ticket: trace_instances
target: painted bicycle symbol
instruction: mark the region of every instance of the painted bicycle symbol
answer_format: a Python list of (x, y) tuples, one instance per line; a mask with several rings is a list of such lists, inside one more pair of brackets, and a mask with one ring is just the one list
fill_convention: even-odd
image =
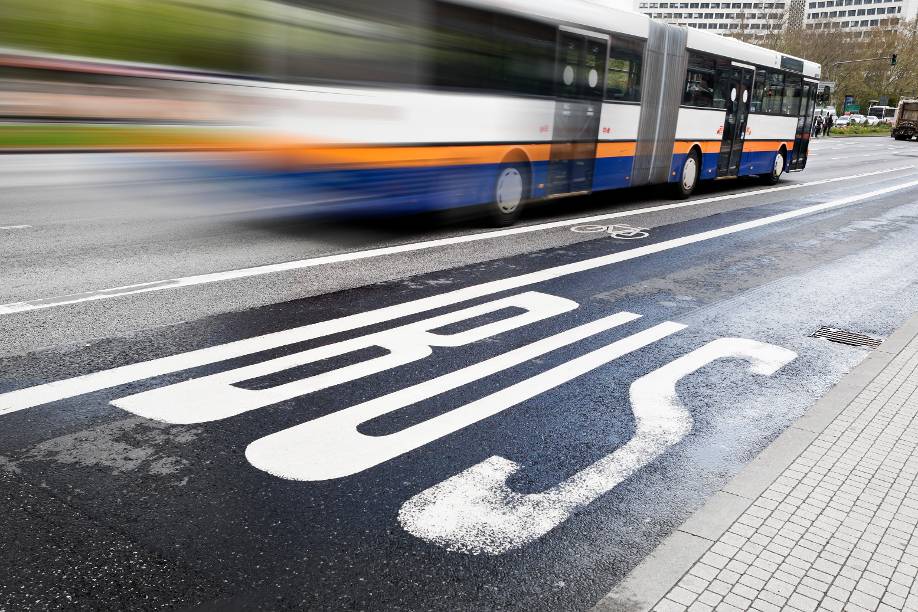
[(572, 226), (571, 231), (578, 233), (607, 233), (613, 238), (625, 240), (633, 240), (645, 238), (649, 237), (649, 228), (635, 227), (625, 224), (613, 224), (609, 225), (586, 225)]

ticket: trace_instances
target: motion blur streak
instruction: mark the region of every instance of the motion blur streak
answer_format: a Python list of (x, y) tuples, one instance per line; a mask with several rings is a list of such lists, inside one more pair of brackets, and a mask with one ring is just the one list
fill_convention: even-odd
[[(512, 224), (528, 201), (655, 183), (682, 183), (687, 196), (699, 181), (727, 176), (776, 175), (805, 167), (815, 83), (818, 65), (708, 34), (650, 23), (644, 16), (578, 0), (563, 3), (511, 0), (397, 0), (377, 4), (362, 0), (75, 0), (38, 11), (26, 0), (0, 0), (0, 35), (9, 48), (0, 51), (4, 95), (0, 107), (0, 150), (119, 150), (212, 152), (213, 163), (203, 176), (217, 180), (251, 174), (304, 195), (310, 212), (375, 214), (441, 210), (485, 205), (496, 224)], [(682, 80), (689, 48), (762, 65), (788, 79), (787, 90), (768, 90), (768, 105), (747, 96), (754, 73), (720, 67), (716, 84)], [(727, 112), (722, 93), (743, 88), (745, 108)], [(659, 53), (663, 50), (677, 70), (661, 70)]]
[(201, 178), (221, 179), (251, 172), (306, 194), (334, 194), (319, 198), (341, 212), (383, 202), (394, 212), (466, 206), (490, 201), (495, 170), (507, 160), (530, 159), (541, 183), (549, 152), (555, 50), (555, 28), (537, 21), (429, 0), (399, 0), (383, 3), (348, 0), (271, 1), (267, 0), (74, 0), (37, 9), (27, 0), (0, 0), (0, 36), (7, 47), (0, 50), (0, 151), (211, 151), (214, 163)]

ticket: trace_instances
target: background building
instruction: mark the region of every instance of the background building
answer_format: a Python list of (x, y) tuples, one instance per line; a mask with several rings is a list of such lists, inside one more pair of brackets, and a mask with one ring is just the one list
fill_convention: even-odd
[(721, 34), (734, 34), (741, 33), (753, 37), (766, 35), (770, 32), (787, 28), (828, 29), (857, 32), (877, 27), (892, 27), (904, 20), (913, 19), (918, 11), (918, 0), (764, 0), (735, 2), (705, 1), (635, 0), (633, 6), (636, 11), (666, 22), (700, 29), (713, 30)]
[(675, 24), (701, 29), (715, 30), (720, 34), (744, 32), (765, 34), (772, 29), (782, 29), (788, 4), (783, 0), (765, 0), (734, 2), (705, 1), (635, 0), (635, 10), (656, 19)]
[(871, 28), (896, 26), (900, 21), (914, 18), (918, 3), (914, 0), (805, 0), (804, 23), (807, 29), (835, 29), (861, 31)]

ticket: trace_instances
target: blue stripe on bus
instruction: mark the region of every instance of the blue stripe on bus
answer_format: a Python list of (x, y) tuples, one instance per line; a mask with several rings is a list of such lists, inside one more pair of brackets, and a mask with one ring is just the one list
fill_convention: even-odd
[[(304, 204), (303, 210), (316, 212), (333, 211), (343, 213), (394, 214), (433, 211), (487, 203), (491, 201), (501, 164), (475, 164), (470, 165), (387, 168), (338, 169), (323, 171), (253, 171), (249, 169), (234, 175), (249, 179), (250, 187), (262, 194), (269, 193), (292, 195), (310, 193), (318, 196), (316, 204)], [(542, 199), (547, 195), (548, 162), (531, 163), (531, 198)], [(323, 204), (323, 200), (326, 194), (328, 202)]]
[[(756, 152), (742, 152), (740, 160), (739, 176), (759, 175), (769, 173), (773, 167), (776, 151), (760, 151)], [(714, 179), (716, 175), (719, 153), (704, 153), (702, 157), (702, 163), (701, 180)], [(687, 154), (675, 154), (673, 160), (669, 181), (676, 182), (681, 179), (681, 173)]]
[[(394, 214), (440, 210), (489, 203), (501, 164), (474, 164), (456, 166), (342, 169), (298, 172), (253, 171), (249, 168), (235, 176), (251, 179), (242, 185), (260, 193), (271, 192), (293, 195), (306, 193), (317, 194), (317, 204), (305, 203), (302, 212), (317, 212)], [(596, 158), (594, 170), (593, 191), (599, 191), (630, 187), (634, 157), (630, 156)], [(740, 175), (767, 173), (772, 168), (775, 151), (742, 153)], [(547, 194), (548, 161), (531, 163), (531, 198), (542, 200)], [(704, 153), (702, 157), (701, 180), (714, 179), (719, 153)], [(679, 181), (686, 154), (674, 154), (671, 165), (670, 182)]]
[(765, 174), (771, 172), (777, 151), (760, 151), (758, 152), (745, 152), (742, 154), (741, 161), (740, 175), (754, 175)]
[(594, 168), (593, 187), (595, 191), (627, 187), (631, 185), (631, 175), (634, 157), (632, 156), (618, 156), (616, 157), (605, 157), (596, 159)]
[[(700, 179), (705, 180), (712, 179), (716, 177), (717, 166), (719, 153), (702, 153)], [(674, 154), (669, 177), (669, 182), (677, 182), (681, 179), (683, 166), (688, 156), (687, 152), (682, 154)]]

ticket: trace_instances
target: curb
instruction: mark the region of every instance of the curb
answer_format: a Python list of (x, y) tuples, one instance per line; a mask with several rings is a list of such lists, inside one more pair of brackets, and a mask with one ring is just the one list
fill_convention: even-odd
[(889, 133), (867, 133), (865, 134), (831, 134), (826, 137), (824, 136), (819, 138), (855, 138), (868, 137), (866, 138), (875, 137), (884, 137), (889, 138), (891, 137)]
[(648, 612), (663, 597), (773, 482), (848, 405), (918, 334), (918, 313), (892, 334), (805, 413), (749, 463), (727, 484), (707, 500), (704, 505), (668, 536), (619, 583), (592, 608), (593, 612)]

